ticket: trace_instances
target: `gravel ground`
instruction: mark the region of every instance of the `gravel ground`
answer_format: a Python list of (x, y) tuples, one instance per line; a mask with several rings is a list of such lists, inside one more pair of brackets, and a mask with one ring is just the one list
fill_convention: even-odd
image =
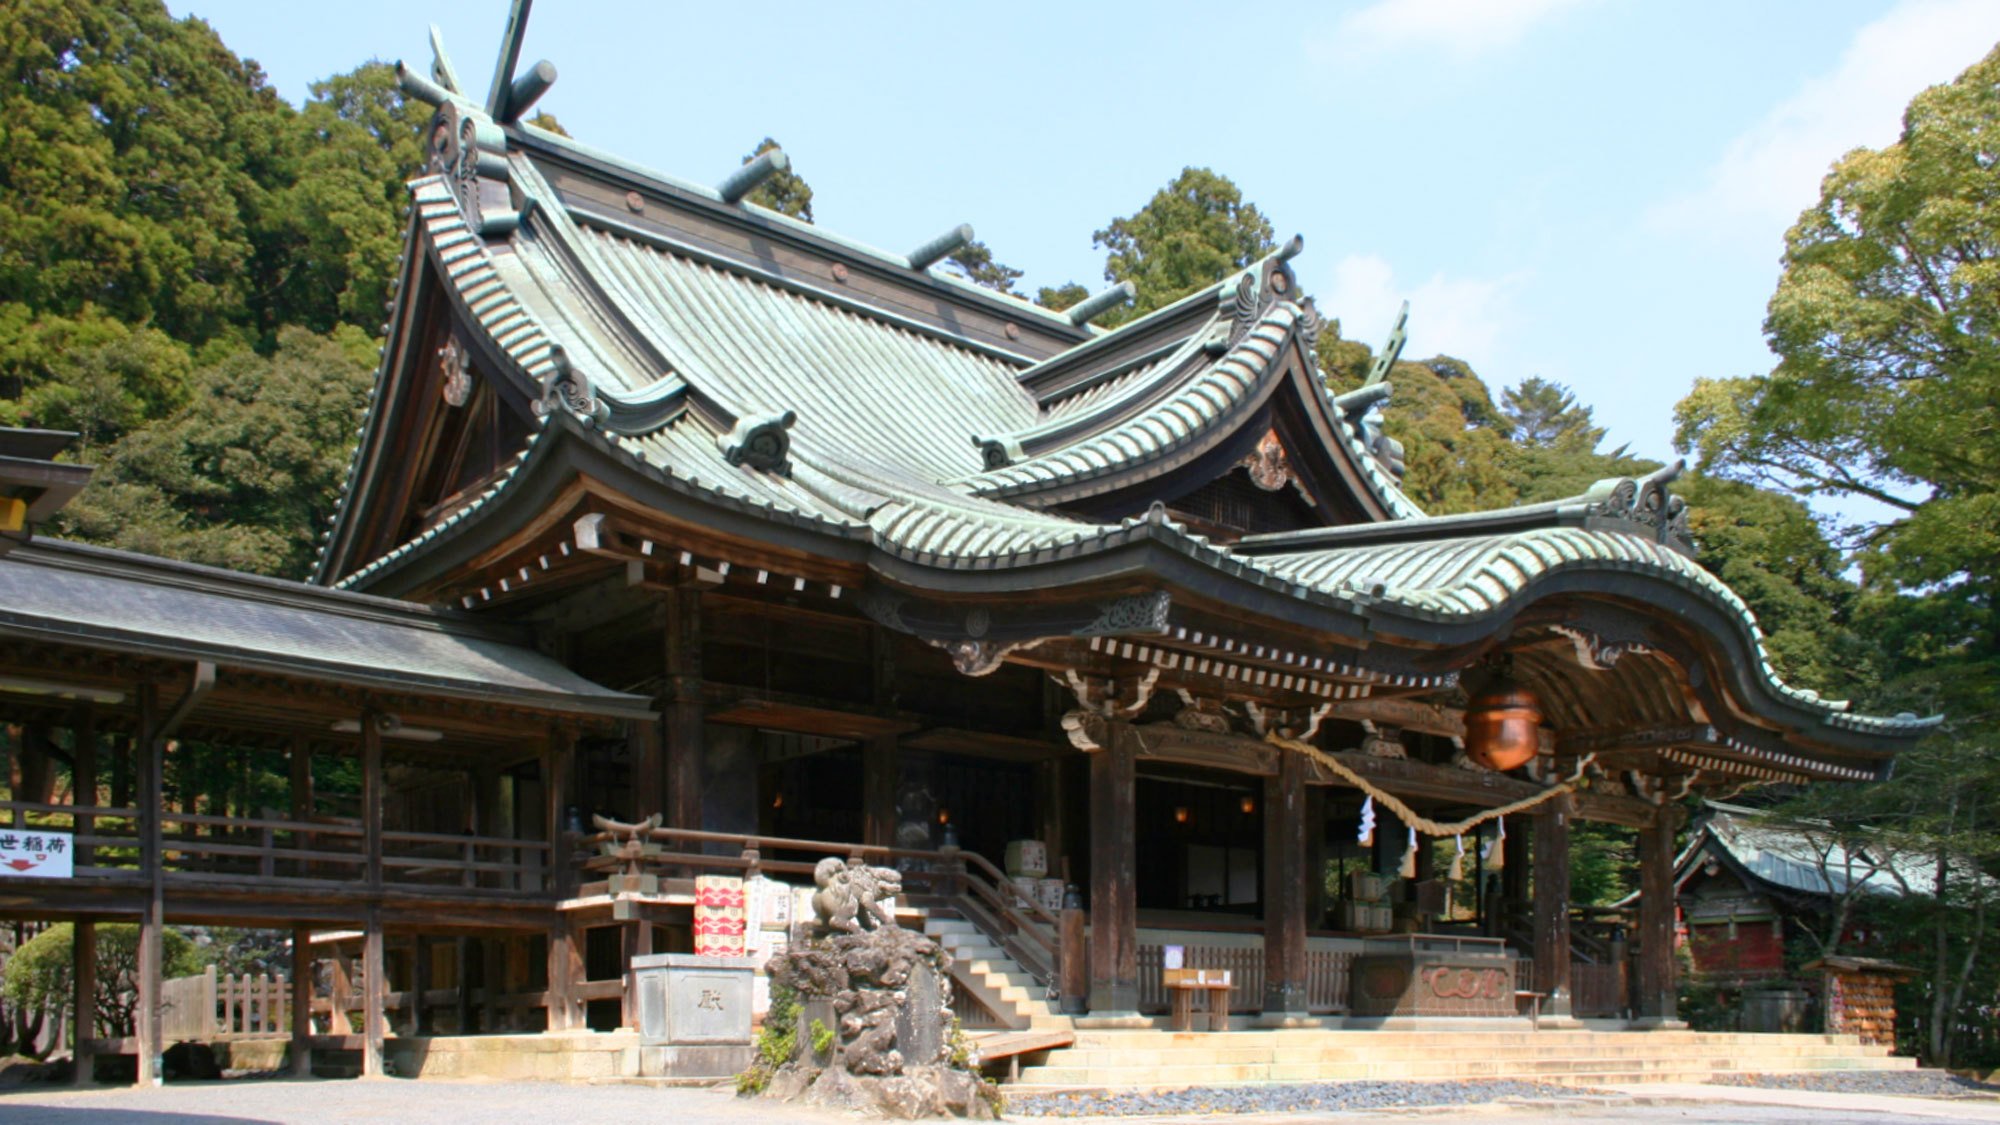
[(1103, 1094), (1048, 1094), (1009, 1096), (1006, 1107), (1008, 1117), (1050, 1117), (1332, 1112), (1366, 1112), (1390, 1108), (1476, 1106), (1508, 1098), (1543, 1098), (1569, 1096), (1592, 1092), (1571, 1087), (1510, 1080), (1438, 1082), (1362, 1081), (1219, 1087)]
[(1745, 1087), (1850, 1094), (1871, 1094), (1939, 1098), (1974, 1097), (1991, 1098), (2000, 1097), (2000, 1087), (1957, 1077), (1935, 1070), (1877, 1071), (1862, 1070), (1796, 1074), (1744, 1074), (1717, 1076), (1711, 1080), (1713, 1084)]

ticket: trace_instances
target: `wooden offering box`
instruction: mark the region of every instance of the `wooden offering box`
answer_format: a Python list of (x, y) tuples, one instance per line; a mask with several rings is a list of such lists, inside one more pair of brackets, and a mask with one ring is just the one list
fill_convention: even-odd
[(1413, 936), (1367, 940), (1352, 963), (1350, 1007), (1354, 1016), (1510, 1017), (1516, 1015), (1516, 985), (1514, 963), (1500, 939)]

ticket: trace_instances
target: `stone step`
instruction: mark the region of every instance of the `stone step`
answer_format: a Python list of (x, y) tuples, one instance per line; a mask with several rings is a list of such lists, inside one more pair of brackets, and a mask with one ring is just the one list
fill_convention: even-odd
[[(1021, 1084), (1118, 1088), (1151, 1088), (1255, 1083), (1372, 1080), (1455, 1080), (1477, 1078), (1555, 1079), (1612, 1072), (1638, 1076), (1635, 1080), (1703, 1080), (1721, 1073), (1807, 1073), (1826, 1070), (1889, 1069), (1880, 1067), (1834, 1066), (1740, 1066), (1735, 1060), (1719, 1057), (1607, 1060), (1589, 1057), (1527, 1061), (1514, 1060), (1462, 1060), (1448, 1065), (1417, 1060), (1379, 1060), (1371, 1063), (1300, 1065), (1241, 1063), (1184, 1064), (1171, 1066), (1065, 1066), (1052, 1063), (1022, 1068)], [(1052, 1060), (1063, 1052), (1051, 1052)]]
[(1457, 1032), (1444, 1030), (1417, 1032), (1333, 1028), (1255, 1029), (1244, 1027), (1222, 1032), (1171, 1032), (1160, 1019), (1156, 1028), (1085, 1030), (1080, 1036), (1077, 1048), (1210, 1047), (1234, 1044), (1348, 1046), (1403, 1049), (1412, 1047), (1457, 1048), (1527, 1044), (1575, 1043), (1602, 1046), (1633, 1045), (1661, 1048), (1724, 1046), (1734, 1049), (1755, 1049), (1759, 1047), (1835, 1046), (1859, 1052), (1888, 1053), (1885, 1047), (1866, 1047), (1846, 1036), (1668, 1032), (1599, 1032), (1584, 1030), (1540, 1030)]
[(1890, 1055), (1859, 1055), (1850, 1048), (1822, 1045), (1731, 1051), (1725, 1048), (1662, 1048), (1639, 1045), (1591, 1045), (1585, 1048), (1574, 1043), (1483, 1045), (1472, 1051), (1438, 1047), (1387, 1048), (1374, 1046), (1248, 1045), (1207, 1047), (1199, 1044), (1176, 1047), (1111, 1049), (1089, 1045), (1065, 1048), (1065, 1061), (1078, 1065), (1169, 1065), (1179, 1061), (1241, 1062), (1266, 1060), (1278, 1063), (1359, 1062), (1382, 1057), (1410, 1057), (1445, 1060), (1465, 1056), (1518, 1059), (1563, 1058), (1582, 1054), (1602, 1058), (1642, 1058), (1724, 1053), (1732, 1057), (1765, 1061), (1826, 1058), (1890, 1061)]

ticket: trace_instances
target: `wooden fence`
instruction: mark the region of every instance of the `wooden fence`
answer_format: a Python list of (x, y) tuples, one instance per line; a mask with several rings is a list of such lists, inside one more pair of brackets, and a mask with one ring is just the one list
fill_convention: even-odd
[(219, 974), (213, 965), (202, 974), (162, 981), (162, 1039), (167, 1043), (182, 1041), (210, 1042), (222, 1040), (289, 1035), (289, 979), (281, 975)]

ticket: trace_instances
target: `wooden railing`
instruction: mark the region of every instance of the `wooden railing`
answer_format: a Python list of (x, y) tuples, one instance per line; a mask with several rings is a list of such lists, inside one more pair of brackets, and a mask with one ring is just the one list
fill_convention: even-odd
[(263, 1037), (279, 1037), (289, 1034), (289, 979), (282, 975), (221, 974), (211, 965), (203, 974), (162, 981), (162, 1035), (165, 1042), (191, 1041), (198, 1042)]
[(822, 857), (857, 857), (873, 865), (896, 867), (901, 874), (905, 895), (946, 899), (1006, 951), (1026, 971), (1048, 987), (1059, 981), (1062, 956), (1057, 934), (1059, 918), (1036, 901), (1021, 899), (1008, 879), (984, 856), (955, 849), (930, 851), (827, 841), (654, 827), (645, 833), (645, 840), (664, 845), (641, 856), (619, 854), (631, 835), (602, 831), (584, 838), (576, 862), (584, 872), (607, 876), (614, 873), (670, 875), (698, 869), (796, 876), (799, 882), (810, 883), (817, 859), (805, 861), (770, 858), (776, 852), (802, 852)]
[(1626, 967), (1623, 963), (1595, 964), (1578, 960), (1571, 963), (1572, 1014), (1580, 1018), (1608, 1018), (1622, 1015), (1629, 1010)]
[[(351, 887), (368, 882), (371, 866), (362, 825), (348, 819), (297, 820), (275, 817), (230, 817), (170, 812), (160, 813), (162, 873), (169, 884), (255, 881), (259, 886), (300, 888)], [(535, 840), (384, 830), (379, 881), (388, 886), (416, 886), (482, 894), (517, 895), (548, 893), (551, 844)], [(0, 818), (20, 821), (24, 827), (0, 829), (16, 833), (42, 829), (74, 834), (74, 879), (135, 878), (146, 874), (140, 809), (0, 801)]]

